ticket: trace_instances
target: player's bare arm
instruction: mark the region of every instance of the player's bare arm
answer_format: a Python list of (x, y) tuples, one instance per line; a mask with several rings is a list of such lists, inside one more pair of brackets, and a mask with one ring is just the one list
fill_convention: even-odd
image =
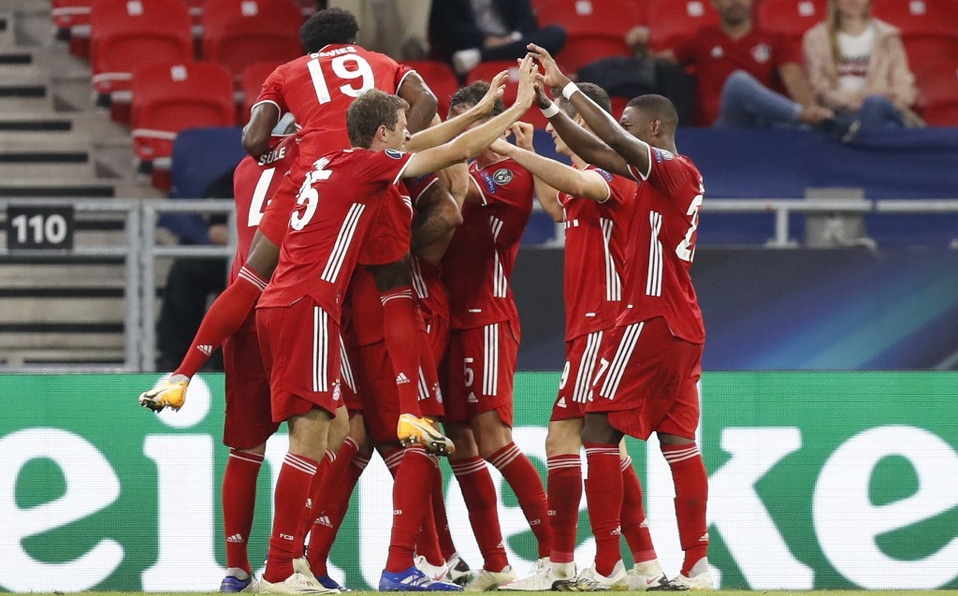
[(247, 153), (258, 158), (269, 150), (269, 144), (272, 132), (280, 120), (280, 108), (272, 102), (264, 101), (253, 106), (249, 123), (244, 128), (242, 134), (242, 144)]
[(407, 126), (410, 131), (415, 133), (425, 129), (429, 126), (436, 114), (438, 100), (420, 76), (414, 72), (410, 72), (403, 79), (401, 85), (397, 91), (397, 95), (406, 100), (410, 107), (407, 113)]
[(246, 262), (246, 266), (257, 274), (263, 279), (269, 280), (278, 263), (279, 259), (280, 247), (275, 244), (258, 230), (257, 230), (252, 241), (249, 254)]
[(480, 102), (465, 112), (438, 124), (420, 131), (412, 135), (405, 145), (405, 150), (411, 152), (417, 152), (441, 145), (458, 136), (476, 122), (487, 116), (492, 109), (497, 99), (501, 97), (505, 87), (504, 83), (509, 71), (502, 71), (494, 77), (490, 84), (489, 90)]
[(443, 182), (439, 180), (427, 188), (417, 201), (417, 209), (419, 213), (413, 223), (411, 249), (414, 254), (432, 264), (438, 264), (455, 230), (463, 222), (459, 204)]
[(515, 103), (499, 115), (461, 135), (449, 143), (413, 155), (408, 162), (402, 175), (407, 178), (420, 176), (466, 160), (484, 150), (526, 112), (531, 105), (534, 97), (535, 63), (529, 56), (522, 60), (519, 69), (519, 87)]
[(507, 155), (531, 172), (535, 177), (541, 179), (557, 190), (567, 193), (578, 198), (583, 198), (603, 202), (609, 198), (611, 192), (608, 185), (599, 174), (593, 171), (581, 171), (551, 159), (543, 157), (531, 151), (508, 143), (498, 139), (492, 146), (493, 151)]
[[(562, 222), (564, 218), (564, 212), (558, 197), (558, 190), (543, 180), (533, 174), (533, 181), (536, 197), (543, 209), (557, 222)], [(510, 128), (515, 140), (516, 147), (532, 152), (535, 152), (533, 144), (534, 129), (531, 124), (523, 122), (517, 122)], [(502, 148), (498, 141), (492, 145), (493, 151), (499, 152), (496, 148)]]
[[(528, 51), (545, 70), (544, 81), (549, 86), (562, 89), (564, 95), (571, 103), (596, 136), (617, 152), (627, 162), (643, 172), (648, 171), (650, 164), (650, 146), (635, 137), (619, 125), (614, 118), (584, 94), (580, 92), (562, 72), (548, 51), (534, 44), (529, 44)], [(601, 167), (606, 167), (581, 153), (560, 131), (560, 135), (578, 155), (588, 162)], [(624, 175), (630, 175), (617, 170), (606, 168)]]

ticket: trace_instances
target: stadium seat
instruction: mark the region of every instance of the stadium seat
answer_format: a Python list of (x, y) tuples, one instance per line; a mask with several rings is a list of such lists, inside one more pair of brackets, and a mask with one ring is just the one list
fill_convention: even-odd
[(460, 86), (457, 76), (447, 63), (436, 61), (408, 61), (403, 63), (415, 70), (431, 89), (438, 99), (438, 105), (437, 112), (444, 120), (447, 116), (450, 98)]
[(617, 96), (611, 96), (610, 98), (613, 117), (617, 120), (620, 120), (623, 112), (628, 102), (632, 98), (628, 98)]
[(710, 0), (652, 0), (648, 20), (651, 31), (650, 47), (660, 51), (674, 46), (683, 39), (694, 37), (700, 28), (707, 26), (718, 25), (718, 15)]
[(922, 114), (927, 123), (934, 126), (958, 126), (958, 58), (948, 61), (932, 63), (918, 73), (917, 82), (921, 97), (920, 102), (924, 106)]
[(241, 127), (209, 127), (184, 130), (178, 135), (173, 145), (171, 163), (171, 181), (170, 198), (202, 198), (204, 189), (214, 180), (237, 165), (246, 155), (241, 143)]
[[(115, 120), (126, 121), (130, 100), (130, 85), (133, 71), (140, 66), (156, 62), (185, 62), (192, 58), (192, 44), (189, 12), (183, 0), (97, 0), (93, 6), (91, 17), (91, 63), (94, 89), (100, 96), (108, 96), (117, 107), (111, 110)], [(126, 103), (127, 109), (121, 107)]]
[(303, 21), (299, 4), (288, 0), (207, 0), (204, 5), (202, 18), (203, 28), (202, 53), (203, 59), (223, 64), (233, 75), (238, 85), (245, 68), (252, 63), (266, 61), (288, 62), (304, 54), (298, 33)]
[(827, 17), (827, 0), (762, 0), (757, 6), (757, 19), (760, 26), (765, 30), (783, 35), (791, 42), (801, 45), (804, 33), (817, 23), (825, 21)]
[(57, 33), (58, 38), (62, 40), (69, 40), (71, 54), (85, 59), (89, 54), (90, 22), (91, 4), (93, 0), (52, 0), (51, 14)]
[(873, 4), (873, 15), (901, 29), (903, 41), (907, 51), (910, 65), (928, 64), (940, 60), (958, 58), (958, 3), (953, 0), (876, 0)]
[(596, 60), (611, 56), (628, 56), (631, 52), (624, 40), (626, 32), (633, 27), (644, 23), (644, 16), (638, 7), (638, 3), (621, 2), (615, 3), (604, 0), (551, 0), (542, 4), (537, 11), (538, 22), (543, 26), (560, 25), (565, 28), (567, 35), (567, 44), (555, 58), (569, 74), (577, 72), (579, 68)]
[(245, 125), (249, 121), (251, 107), (259, 95), (263, 83), (276, 67), (283, 63), (279, 61), (265, 61), (251, 64), (245, 68), (242, 74), (242, 101), (237, 102), (239, 110), (243, 110), (238, 115), (237, 122)]
[(232, 80), (226, 68), (219, 64), (195, 62), (151, 64), (138, 69), (133, 78), (132, 131), (135, 152), (140, 161), (153, 164), (154, 184), (163, 189), (158, 172), (168, 172), (173, 142), (180, 131), (189, 128), (216, 126), (231, 126), (235, 124), (235, 111)]

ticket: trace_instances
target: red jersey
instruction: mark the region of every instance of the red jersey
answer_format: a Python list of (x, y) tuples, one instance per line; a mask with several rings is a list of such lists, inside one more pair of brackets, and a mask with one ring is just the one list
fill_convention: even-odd
[[(419, 178), (403, 180), (399, 187), (403, 203), (386, 203), (380, 211), (367, 242), (362, 250), (359, 261), (360, 265), (383, 265), (399, 261), (409, 250), (414, 206), (422, 195), (437, 179), (433, 173)], [(383, 309), (379, 291), (371, 274), (363, 267), (357, 267), (348, 289), (346, 304), (350, 312), (349, 328), (346, 333), (352, 346), (358, 347), (372, 344), (384, 340)]]
[(302, 141), (301, 152), (320, 155), (350, 146), (346, 126), (346, 114), (351, 101), (369, 89), (375, 88), (394, 95), (401, 85), (403, 78), (413, 71), (383, 54), (367, 50), (354, 44), (324, 46), (318, 53), (308, 54), (277, 67), (266, 80), (254, 106), (263, 102), (274, 103), (282, 113), (291, 112), (301, 128), (298, 136)]
[(442, 279), (448, 289), (451, 306), (451, 329), (469, 329), (503, 321), (511, 321), (518, 330), (518, 314), (508, 282), (517, 256), (522, 235), (531, 214), (533, 197), (533, 176), (512, 159), (505, 159), (481, 168), (475, 161), (469, 166), (472, 182), (478, 187), (483, 199), (483, 204), (466, 204), (463, 208), (463, 222), (454, 235), (443, 260)]
[(622, 281), (625, 270), (628, 227), (638, 186), (634, 181), (588, 164), (584, 170), (597, 172), (609, 187), (609, 198), (602, 202), (574, 197), (566, 193), (559, 193), (559, 200), (563, 208), (563, 226), (565, 235), (564, 288), (566, 319), (566, 341), (614, 326), (620, 308), (622, 297)]
[(441, 271), (440, 267), (421, 260), (414, 256), (411, 261), (412, 275), (412, 286), (418, 299), (425, 319), (430, 320), (434, 318), (449, 319), (450, 315), (450, 306), (447, 291), (441, 280)]
[(628, 248), (629, 269), (624, 290), (625, 305), (616, 322), (618, 327), (663, 316), (673, 336), (697, 344), (704, 343), (705, 333), (702, 317), (689, 273), (694, 255), (700, 211), (704, 194), (703, 178), (693, 162), (688, 157), (650, 146), (650, 164), (648, 172), (640, 172), (630, 165), (629, 169), (640, 184), (630, 225)]
[(732, 39), (718, 27), (703, 27), (696, 36), (687, 39), (674, 50), (679, 61), (684, 65), (693, 67), (696, 80), (696, 109), (694, 124), (700, 126), (711, 126), (717, 118), (720, 110), (721, 94), (726, 80), (735, 70), (742, 70), (752, 75), (763, 85), (784, 94), (784, 90), (778, 76), (778, 70), (784, 63), (804, 64), (801, 50), (781, 35), (753, 28), (749, 34), (738, 40)]
[(354, 148), (329, 154), (317, 161), (314, 168), (307, 176), (297, 198), (297, 206), (291, 214), (289, 229), (283, 241), (279, 262), (270, 282), (259, 301), (258, 308), (289, 306), (307, 294), (339, 324), (343, 295), (357, 263), (361, 249), (384, 201), (403, 201), (396, 185), (412, 154), (391, 150), (380, 152)]
[(293, 135), (271, 137), (271, 149), (259, 158), (248, 156), (242, 160), (235, 170), (233, 179), (237, 234), (237, 252), (233, 262), (230, 278), (231, 283), (247, 260), (253, 238), (265, 208), (270, 202), (280, 183), (295, 161), (299, 149)]

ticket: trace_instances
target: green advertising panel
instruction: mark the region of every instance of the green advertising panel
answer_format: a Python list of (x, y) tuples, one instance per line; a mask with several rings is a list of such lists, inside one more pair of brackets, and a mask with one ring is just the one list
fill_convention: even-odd
[[(801, 373), (707, 373), (702, 380), (703, 415), (699, 441), (710, 477), (710, 562), (722, 588), (783, 589), (840, 588), (905, 589), (958, 588), (958, 375), (951, 373)], [(136, 405), (136, 396), (159, 380), (157, 375), (0, 375), (0, 589), (10, 591), (97, 590), (214, 591), (224, 573), (225, 558), (219, 485), (229, 452), (222, 444), (223, 377), (215, 374), (195, 378), (183, 410), (156, 415)], [(355, 589), (375, 585), (386, 557), (391, 516), (389, 474), (376, 460), (364, 472), (332, 555), (330, 572)], [(628, 444), (644, 487), (648, 519), (659, 557), (668, 573), (677, 573), (681, 560), (672, 504), (673, 492), (669, 470), (653, 438), (649, 445), (634, 440)], [(559, 374), (522, 373), (517, 376), (515, 439), (545, 477), (545, 428)], [(521, 575), (536, 558), (535, 543), (512, 493), (493, 469), (500, 497), (500, 516), (509, 560)], [(261, 475), (250, 554), (254, 563), (263, 561), (271, 515), (271, 493), (287, 444), (282, 433), (270, 440)], [(444, 463), (450, 524), (459, 552), (476, 568), (481, 562), (458, 487)], [(587, 566), (594, 551), (584, 501), (581, 506), (577, 563)]]

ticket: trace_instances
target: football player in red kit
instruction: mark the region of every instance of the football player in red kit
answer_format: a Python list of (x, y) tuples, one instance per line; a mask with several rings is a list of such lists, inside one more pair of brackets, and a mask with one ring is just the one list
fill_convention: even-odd
[(566, 115), (542, 103), (555, 130), (575, 153), (590, 163), (641, 182), (627, 241), (629, 268), (623, 288), (623, 307), (603, 351), (587, 408), (582, 436), (590, 469), (586, 489), (590, 518), (597, 545), (595, 565), (579, 574), (580, 583), (598, 588), (626, 588), (628, 583), (619, 550), (620, 518), (623, 490), (618, 443), (625, 434), (645, 440), (655, 431), (672, 472), (676, 492), (675, 505), (681, 545), (685, 553), (682, 569), (669, 586), (680, 589), (711, 589), (706, 518), (707, 476), (695, 439), (699, 416), (698, 390), (705, 329), (690, 275), (704, 191), (703, 178), (691, 160), (677, 151), (674, 137), (678, 119), (673, 103), (659, 95), (639, 96), (628, 103), (619, 124), (564, 76), (548, 52), (531, 44), (528, 49), (545, 71), (544, 83), (558, 89), (572, 104), (595, 135), (574, 124)]

